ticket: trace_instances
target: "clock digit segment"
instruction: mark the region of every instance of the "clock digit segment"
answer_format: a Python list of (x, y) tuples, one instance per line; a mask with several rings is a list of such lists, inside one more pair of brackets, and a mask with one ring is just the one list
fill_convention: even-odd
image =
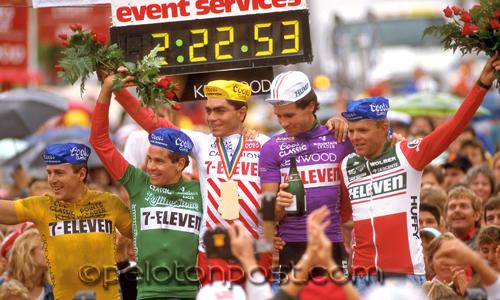
[(117, 43), (124, 51), (126, 61), (136, 61), (149, 53), (155, 46), (159, 44), (158, 56), (166, 57), (161, 67), (162, 73), (177, 74), (183, 74), (240, 68), (250, 68), (312, 61), (312, 54), (310, 38), (308, 13), (306, 9), (293, 11), (211, 19), (119, 27), (111, 27), (110, 31), (113, 43)]

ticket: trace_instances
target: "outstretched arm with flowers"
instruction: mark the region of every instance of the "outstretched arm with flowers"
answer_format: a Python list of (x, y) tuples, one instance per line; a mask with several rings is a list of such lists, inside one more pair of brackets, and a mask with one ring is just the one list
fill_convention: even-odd
[[(455, 6), (451, 7), (447, 7), (443, 10), (445, 17), (449, 18), (450, 22), (441, 26), (431, 26), (424, 31), (423, 35), (434, 35), (440, 37), (441, 41), (444, 45), (445, 50), (451, 49), (454, 51), (459, 50), (462, 54), (466, 54), (474, 52), (478, 53), (483, 52), (490, 56), (494, 55), (496, 51), (500, 50), (500, 0), (495, 0), (487, 1), (481, 0), (479, 5), (475, 5), (468, 11)], [(497, 81), (495, 86), (499, 88), (500, 71), (496, 71), (494, 77)]]

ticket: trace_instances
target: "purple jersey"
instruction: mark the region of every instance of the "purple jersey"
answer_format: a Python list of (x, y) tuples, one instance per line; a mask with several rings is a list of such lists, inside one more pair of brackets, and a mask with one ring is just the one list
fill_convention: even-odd
[(286, 216), (279, 222), (279, 235), (286, 242), (307, 242), (306, 222), (309, 213), (319, 208), (323, 205), (327, 205), (331, 213), (328, 218), (332, 223), (325, 231), (331, 242), (342, 242), (341, 227), (339, 211), (340, 187), (340, 178), (339, 165), (343, 158), (355, 150), (349, 140), (344, 143), (338, 143), (334, 138), (334, 132), (329, 133), (325, 126), (319, 126), (306, 132), (293, 137), (288, 136), (287, 132), (275, 136), (264, 144), (261, 151), (259, 161), (261, 183), (281, 183), (286, 182), (290, 164), (289, 154), (297, 154), (297, 168), (306, 190), (306, 214), (300, 217)]

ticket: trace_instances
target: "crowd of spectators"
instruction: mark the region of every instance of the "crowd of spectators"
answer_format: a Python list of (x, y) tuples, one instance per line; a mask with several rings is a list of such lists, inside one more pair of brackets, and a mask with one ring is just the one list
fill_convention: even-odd
[[(242, 296), (251, 299), (360, 299), (376, 299), (377, 289), (390, 287), (414, 292), (421, 299), (462, 299), (482, 292), (491, 299), (500, 299), (500, 289), (497, 285), (500, 264), (500, 152), (490, 153), (486, 151), (473, 126), (468, 126), (444, 154), (423, 169), (420, 192), (419, 225), (427, 281), (421, 289), (413, 290), (409, 287), (390, 282), (400, 280), (397, 276), (384, 277), (381, 269), (380, 284), (361, 295), (348, 280), (331, 255), (332, 244), (324, 233), (329, 224), (326, 220), (330, 212), (325, 206), (311, 213), (307, 220), (307, 233), (306, 252), (288, 274), (280, 274), (281, 286), (275, 293), (265, 281), (274, 282), (276, 278), (258, 269), (252, 239), (238, 222), (228, 230), (233, 255), (241, 264), (247, 277), (243, 288), (229, 283), (216, 283), (208, 285), (200, 290), (197, 299), (212, 299), (213, 294), (222, 293), (232, 300)], [(21, 225), (1, 226), (0, 231), (0, 274), (0, 299), (54, 299), (51, 282), (44, 254), (41, 236), (30, 222)], [(137, 292), (130, 288), (134, 283), (134, 247), (132, 241), (117, 233), (117, 267), (122, 299), (135, 299)], [(14, 183), (5, 189), (4, 198), (12, 200), (51, 193), (51, 188), (44, 178), (29, 178), (25, 170), (17, 168), (12, 175)], [(118, 196), (130, 207), (127, 190), (103, 168), (90, 169), (88, 187), (92, 190), (109, 192)], [(134, 156), (136, 166), (145, 171), (147, 136), (143, 130), (131, 133), (125, 145), (125, 158), (131, 161)], [(405, 130), (408, 140), (428, 135), (437, 126), (430, 117), (416, 116)], [(199, 178), (195, 162), (182, 175), (184, 179)], [(313, 267), (321, 268), (324, 272), (309, 273)], [(346, 253), (352, 253), (352, 245), (346, 244)], [(139, 144), (146, 144), (143, 151), (137, 151)], [(169, 110), (166, 114), (172, 120), (172, 114)]]

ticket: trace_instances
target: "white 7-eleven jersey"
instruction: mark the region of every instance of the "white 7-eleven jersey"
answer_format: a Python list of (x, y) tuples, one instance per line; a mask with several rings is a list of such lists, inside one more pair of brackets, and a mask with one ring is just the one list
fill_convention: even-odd
[[(238, 193), (241, 198), (239, 201), (240, 207), (239, 214), (239, 218), (234, 220), (224, 220), (218, 210), (220, 203), (220, 184), (228, 180), (217, 146), (217, 138), (210, 134), (210, 135), (183, 129), (181, 130), (190, 137), (194, 144), (193, 150), (190, 154), (196, 161), (198, 167), (199, 177), (203, 202), (203, 218), (200, 230), (200, 239), (199, 250), (205, 252), (203, 245), (203, 237), (207, 229), (213, 229), (217, 225), (221, 225), (227, 229), (236, 222), (241, 222), (249, 233), (256, 239), (262, 237), (262, 220), (258, 211), (261, 205), (260, 192), (260, 177), (258, 165), (261, 146), (270, 138), (261, 134), (254, 140), (246, 140), (242, 155), (237, 165), (231, 180), (238, 182)], [(230, 159), (232, 159), (235, 150), (238, 144), (240, 136), (239, 134), (234, 134), (223, 138), (225, 148)]]

